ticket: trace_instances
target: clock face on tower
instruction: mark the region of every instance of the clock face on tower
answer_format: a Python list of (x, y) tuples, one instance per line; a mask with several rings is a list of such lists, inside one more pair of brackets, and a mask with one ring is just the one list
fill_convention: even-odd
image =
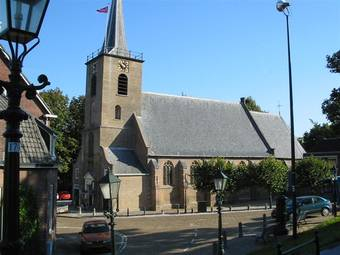
[(118, 61), (118, 70), (124, 72), (129, 72), (129, 62), (126, 60), (122, 60), (122, 59)]

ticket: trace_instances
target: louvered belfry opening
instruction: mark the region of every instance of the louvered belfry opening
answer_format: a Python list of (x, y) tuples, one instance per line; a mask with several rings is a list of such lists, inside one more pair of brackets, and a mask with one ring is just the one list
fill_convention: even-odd
[(120, 74), (118, 78), (118, 94), (121, 95), (127, 95), (128, 93), (128, 77), (124, 74)]

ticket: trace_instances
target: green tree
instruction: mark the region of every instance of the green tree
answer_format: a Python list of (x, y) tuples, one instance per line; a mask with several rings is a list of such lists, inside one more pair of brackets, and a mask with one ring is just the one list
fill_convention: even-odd
[(310, 189), (310, 192), (314, 192), (317, 194), (321, 192), (322, 186), (324, 182), (332, 177), (332, 165), (330, 162), (313, 157), (307, 157), (297, 162), (296, 167), (296, 185), (298, 189)]
[(78, 143), (78, 148), (81, 144), (81, 131), (83, 130), (84, 126), (85, 106), (85, 97), (83, 96), (79, 96), (77, 97), (73, 97), (70, 102), (69, 107), (68, 106), (69, 110), (70, 119), (67, 126), (68, 126), (68, 130), (69, 134), (72, 138), (76, 139)]
[(326, 56), (327, 64), (327, 68), (331, 69), (330, 70), (330, 72), (336, 73), (340, 73), (340, 51), (335, 52), (332, 56), (328, 55)]
[(274, 157), (270, 157), (263, 160), (259, 163), (259, 177), (258, 175), (260, 185), (265, 188), (268, 192), (269, 196), (270, 206), (272, 206), (272, 194), (275, 193), (283, 192), (285, 189), (287, 184), (288, 174), (288, 167), (280, 160), (274, 158)]
[(214, 183), (213, 179), (217, 171), (222, 170), (224, 174), (225, 174), (229, 177), (227, 181), (226, 190), (230, 191), (234, 189), (233, 182), (230, 177), (235, 169), (235, 166), (231, 162), (227, 162), (221, 158), (216, 158), (212, 159), (206, 160), (201, 160), (195, 161), (192, 167), (194, 184), (195, 189), (199, 190), (210, 191), (214, 191)]
[(335, 137), (335, 132), (333, 128), (330, 124), (326, 123), (323, 124), (313, 123), (313, 127), (311, 128), (309, 132), (305, 132), (301, 140), (300, 141), (306, 151), (313, 151), (316, 146), (318, 146), (319, 142), (325, 138), (330, 138)]
[(251, 96), (250, 96), (245, 99), (245, 103), (249, 111), (252, 111), (263, 112), (261, 108)]
[(326, 99), (322, 104), (322, 110), (323, 114), (325, 114), (327, 118), (330, 122), (332, 126), (335, 131), (339, 131), (340, 127), (340, 86), (338, 89), (334, 88), (331, 93), (329, 99)]

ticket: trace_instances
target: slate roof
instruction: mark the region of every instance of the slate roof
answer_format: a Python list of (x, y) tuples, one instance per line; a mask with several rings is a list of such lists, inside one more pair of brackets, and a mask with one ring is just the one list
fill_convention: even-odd
[[(50, 154), (42, 137), (39, 129), (35, 120), (32, 116), (29, 116), (28, 120), (21, 122), (20, 130), (24, 136), (21, 139), (20, 162), (21, 165), (26, 165), (37, 164), (41, 165), (48, 164), (52, 164), (56, 162), (52, 159)], [(7, 109), (7, 98), (0, 94), (0, 111)], [(4, 160), (4, 151), (1, 151), (1, 157), (0, 162)]]
[(108, 163), (112, 164), (113, 173), (119, 175), (133, 175), (146, 174), (147, 172), (143, 167), (137, 158), (133, 150), (125, 148), (110, 147), (106, 147), (105, 149), (104, 147), (104, 154)]
[(138, 122), (141, 123), (145, 141), (149, 147), (149, 155), (166, 156), (179, 156), (212, 157), (220, 156), (231, 157), (264, 157), (269, 156), (268, 150), (261, 139), (256, 132), (241, 105), (237, 103), (228, 103), (220, 101), (202, 99), (180, 96), (175, 96), (163, 95), (152, 93), (142, 93), (142, 108), (141, 117)]
[[(250, 111), (251, 114), (260, 130), (269, 144), (272, 149), (273, 147), (275, 157), (280, 158), (284, 158), (288, 159), (291, 158), (290, 132), (289, 128), (281, 117), (273, 114), (267, 113), (258, 112)], [(299, 142), (295, 141), (295, 155), (297, 159), (302, 158), (305, 151)]]

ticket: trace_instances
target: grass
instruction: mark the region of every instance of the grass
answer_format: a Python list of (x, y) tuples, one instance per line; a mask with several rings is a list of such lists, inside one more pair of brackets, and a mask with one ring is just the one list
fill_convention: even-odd
[[(298, 235), (298, 239), (295, 240), (290, 237), (283, 237), (278, 240), (267, 244), (262, 248), (252, 252), (248, 255), (277, 255), (277, 243), (279, 242), (282, 246), (282, 250), (284, 251), (294, 247), (295, 246), (301, 244), (314, 238), (314, 233), (317, 229), (319, 236), (321, 250), (334, 246), (340, 243), (340, 217), (332, 218), (318, 225), (314, 228), (301, 233)], [(300, 252), (295, 254), (303, 255), (307, 255), (314, 254), (315, 250), (315, 244), (313, 243), (301, 249)]]

